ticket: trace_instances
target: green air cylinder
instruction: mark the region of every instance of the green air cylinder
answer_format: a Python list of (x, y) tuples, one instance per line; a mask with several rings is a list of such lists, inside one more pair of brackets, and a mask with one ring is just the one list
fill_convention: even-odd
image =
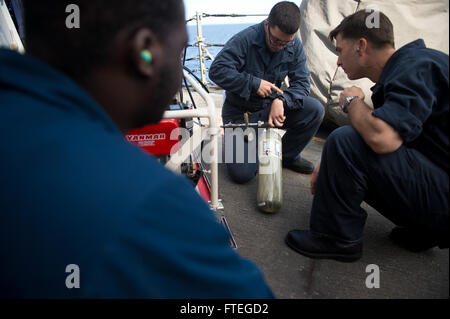
[(281, 137), (275, 129), (268, 128), (263, 131), (259, 138), (258, 149), (258, 161), (259, 159), (258, 174), (257, 205), (261, 211), (268, 213), (275, 213), (281, 208), (282, 204), (282, 146)]

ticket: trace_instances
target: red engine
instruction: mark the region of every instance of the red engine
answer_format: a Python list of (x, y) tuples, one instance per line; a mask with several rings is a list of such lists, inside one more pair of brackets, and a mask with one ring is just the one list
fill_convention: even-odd
[(178, 151), (180, 138), (179, 137), (180, 120), (176, 119), (166, 119), (155, 125), (148, 125), (141, 128), (131, 130), (125, 135), (128, 141), (138, 146), (150, 154), (157, 156), (174, 154)]

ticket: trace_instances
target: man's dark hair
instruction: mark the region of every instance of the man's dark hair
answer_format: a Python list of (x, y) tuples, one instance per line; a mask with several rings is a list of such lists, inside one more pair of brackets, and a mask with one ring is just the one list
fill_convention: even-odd
[[(339, 33), (341, 33), (342, 37), (348, 39), (356, 39), (365, 38), (374, 47), (378, 49), (384, 48), (389, 46), (395, 48), (393, 25), (387, 16), (381, 12), (372, 10), (361, 10), (345, 18), (335, 29), (330, 32), (329, 37), (332, 41), (336, 38)], [(379, 26), (371, 27), (373, 22), (371, 19), (374, 13), (379, 15)]]
[(284, 33), (289, 34), (293, 34), (297, 32), (300, 26), (300, 9), (294, 2), (283, 1), (278, 3), (273, 7), (271, 11), (268, 20), (271, 27), (277, 26)]
[[(123, 29), (128, 27), (137, 30), (142, 27), (149, 27), (162, 41), (169, 37), (170, 29), (175, 21), (184, 21), (182, 0), (113, 0), (109, 1), (97, 0), (75, 0), (69, 1), (37, 0), (23, 0), (25, 16), (25, 47), (28, 52), (46, 60), (50, 60), (52, 64), (70, 75), (78, 77), (92, 70), (94, 66), (101, 64), (108, 58), (108, 53), (111, 48), (116, 35)], [(66, 9), (69, 4), (76, 4), (80, 10), (80, 28), (74, 28), (70, 29), (66, 27), (66, 20), (72, 12), (67, 13)]]

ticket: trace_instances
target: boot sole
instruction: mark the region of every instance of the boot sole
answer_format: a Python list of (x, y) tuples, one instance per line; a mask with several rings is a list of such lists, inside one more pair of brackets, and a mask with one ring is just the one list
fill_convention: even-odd
[(311, 170), (299, 170), (288, 166), (284, 166), (283, 164), (283, 168), (292, 170), (293, 171), (297, 173), (303, 174), (306, 175), (310, 175), (314, 172), (314, 168)]
[(336, 260), (342, 262), (354, 262), (358, 260), (362, 257), (362, 253), (358, 253), (346, 255), (341, 254), (321, 253), (313, 253), (305, 251), (299, 249), (289, 242), (287, 238), (286, 237), (285, 242), (290, 248), (299, 253), (302, 255), (315, 259), (331, 259)]

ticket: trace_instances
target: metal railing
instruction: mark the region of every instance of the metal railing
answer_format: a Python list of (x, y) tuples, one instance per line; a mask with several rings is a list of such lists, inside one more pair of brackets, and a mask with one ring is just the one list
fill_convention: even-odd
[(206, 40), (203, 35), (202, 19), (212, 17), (216, 18), (227, 17), (237, 18), (238, 17), (247, 17), (256, 16), (267, 17), (267, 14), (209, 14), (197, 12), (195, 16), (187, 20), (186, 23), (196, 20), (197, 30), (197, 35), (194, 44), (187, 45), (190, 47), (198, 47), (198, 53), (195, 57), (185, 60), (185, 62), (195, 60), (199, 60), (199, 68), (191, 71), (196, 72), (200, 72), (200, 77), (201, 81), (205, 86), (210, 85), (215, 86), (215, 84), (208, 81), (207, 79), (206, 72), (210, 70), (205, 66), (205, 61), (209, 60), (214, 61), (213, 55), (208, 51), (207, 47), (222, 47), (226, 44), (213, 44), (205, 42)]
[(210, 208), (215, 211), (219, 208), (218, 189), (218, 139), (220, 132), (219, 121), (218, 121), (216, 108), (213, 100), (209, 94), (190, 76), (190, 74), (185, 71), (183, 72), (184, 77), (200, 95), (206, 103), (206, 107), (202, 108), (176, 111), (168, 111), (164, 113), (163, 118), (178, 119), (205, 118), (209, 120), (209, 126), (205, 129), (198, 127), (198, 130), (194, 130), (193, 137), (183, 144), (178, 152), (172, 155), (168, 163), (166, 163), (166, 167), (175, 171), (200, 144), (208, 135), (210, 138), (210, 153), (211, 189), (211, 201)]

